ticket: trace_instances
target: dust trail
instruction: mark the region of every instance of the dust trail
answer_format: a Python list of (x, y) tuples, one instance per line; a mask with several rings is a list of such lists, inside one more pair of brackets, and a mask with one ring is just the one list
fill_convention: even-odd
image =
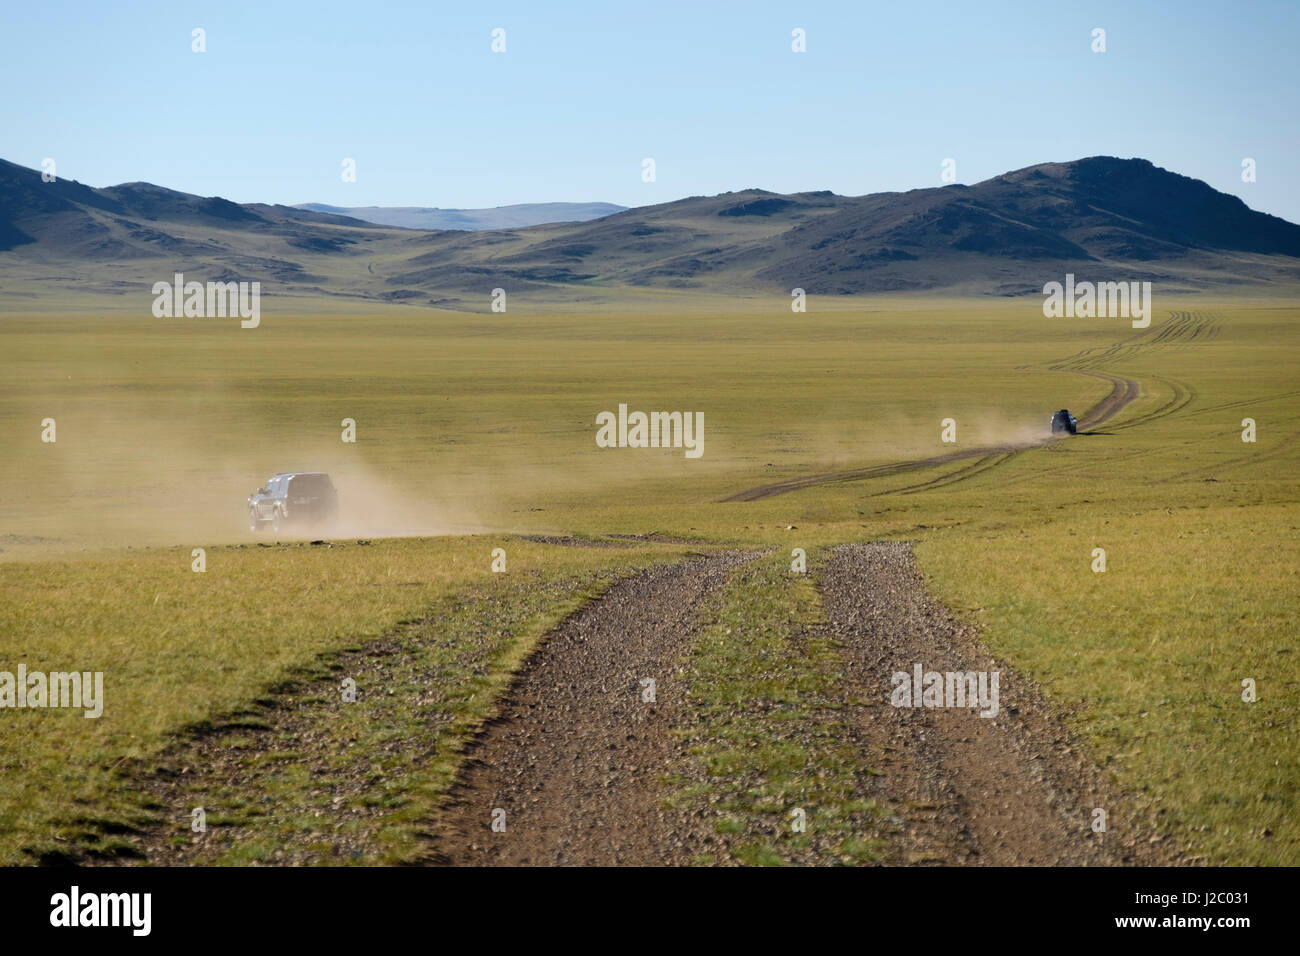
[[(134, 402), (89, 404), (60, 412), (57, 442), (3, 463), (3, 487), (18, 490), (0, 503), (0, 533), (4, 538), (4, 560), (86, 548), (207, 544), (269, 539), (269, 528), (255, 536), (249, 529), (247, 500), (273, 473), (314, 470), (330, 474), (340, 494), (340, 519), (328, 529), (287, 527), (276, 537), (297, 538), (323, 534), (372, 537), (469, 533), (484, 529), (480, 503), (492, 490), (482, 483), (467, 494), (464, 482), (441, 476), (419, 462), (386, 468), (370, 462), (359, 447), (318, 437), (312, 441), (289, 440), (254, 422), (222, 424), (202, 415), (149, 415)], [(221, 399), (206, 397), (207, 408), (222, 407)]]
[[(753, 501), (816, 485), (891, 476), (972, 458), (989, 458), (992, 462), (982, 470), (1010, 460), (1019, 452), (1049, 444), (1057, 439), (1048, 432), (1048, 423), (1040, 418), (1038, 425), (1024, 417), (991, 420), (980, 424), (966, 436), (977, 440), (1002, 439), (996, 444), (982, 444), (976, 447), (916, 460), (892, 462), (865, 468), (804, 476), (754, 487), (722, 499), (723, 503)], [(1080, 430), (1093, 428), (1111, 419), (1141, 394), (1137, 381), (1092, 370), (1054, 367), (1112, 382), (1112, 392), (1078, 418)]]

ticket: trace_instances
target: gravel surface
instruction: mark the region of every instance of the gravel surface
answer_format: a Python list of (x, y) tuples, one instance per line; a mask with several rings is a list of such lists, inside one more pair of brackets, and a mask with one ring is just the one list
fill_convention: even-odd
[[(1081, 745), (1033, 683), (992, 657), (973, 630), (963, 625), (928, 595), (908, 544), (888, 542), (837, 547), (820, 578), (826, 615), (845, 648), (848, 681), (870, 702), (856, 716), (880, 759), (882, 797), (893, 805), (902, 825), (894, 837), (894, 862), (904, 864), (1071, 865), (1147, 865), (1178, 862), (1176, 851), (1158, 836), (1139, 830), (1125, 801), (1096, 766), (1081, 757)], [(999, 671), (999, 711), (996, 717), (982, 718), (977, 709), (950, 707), (896, 707), (891, 704), (892, 674), (911, 671), (918, 662), (928, 671)], [(1092, 832), (1093, 808), (1107, 811), (1107, 833)]]
[[(534, 653), (502, 701), (497, 718), (485, 727), (472, 747), (432, 841), (435, 862), (465, 865), (668, 865), (688, 862), (713, 837), (685, 813), (665, 809), (666, 776), (681, 754), (670, 732), (680, 714), (685, 680), (684, 663), (696, 625), (696, 607), (724, 583), (729, 571), (753, 555), (730, 552), (646, 571), (612, 586), (602, 597), (563, 622)], [(655, 680), (655, 703), (643, 700), (643, 677)], [(496, 810), (504, 810), (504, 833), (491, 828)]]
[[(1035, 685), (992, 656), (975, 633), (929, 596), (906, 542), (841, 545), (817, 574), (827, 632), (843, 652), (844, 744), (860, 751), (860, 765), (870, 770), (863, 795), (892, 809), (892, 816), (863, 836), (888, 842), (887, 862), (896, 864), (1145, 865), (1185, 862), (1171, 843), (1139, 827), (1131, 801), (1084, 755), (1084, 747)], [(669, 808), (669, 775), (690, 764), (682, 731), (700, 723), (687, 701), (689, 659), (704, 603), (756, 552), (718, 552), (624, 578), (550, 632), (518, 673), (489, 721), (469, 744), (459, 776), (428, 832), (425, 860), (450, 865), (683, 865), (724, 849), (707, 815)], [(299, 835), (290, 827), (271, 863), (321, 863), (320, 840), (331, 844), (332, 856), (366, 852), (367, 828), (333, 832), (329, 816), (362, 803), (372, 784), (361, 767), (353, 781), (330, 755), (348, 743), (322, 731), (336, 702), (302, 694), (260, 712), (267, 729), (239, 729), (253, 750), (232, 750), (226, 732), (187, 742), (167, 770), (143, 783), (160, 807), (172, 807), (172, 827), (151, 829), (140, 842), (141, 855), (154, 863), (210, 863), (209, 840), (177, 839), (175, 824), (200, 795), (241, 794), (252, 754), (296, 740), (295, 760), (321, 765), (321, 787), (303, 798), (321, 803), (281, 822), (321, 820)], [(969, 707), (892, 707), (893, 675), (920, 663), (925, 671), (999, 672), (998, 714), (988, 719)], [(348, 672), (363, 674), (365, 687), (427, 680), (429, 695), (444, 693), (436, 667), (399, 675), (400, 641), (393, 637), (346, 656)], [(1094, 807), (1107, 810), (1107, 833), (1093, 832)], [(654, 701), (645, 700), (644, 678), (655, 680)]]

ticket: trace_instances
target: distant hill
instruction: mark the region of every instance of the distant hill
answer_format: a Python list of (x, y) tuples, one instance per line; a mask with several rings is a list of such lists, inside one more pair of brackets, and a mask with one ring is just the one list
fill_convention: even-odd
[[(798, 286), (813, 295), (917, 291), (986, 295), (1041, 294), (1043, 284), (1072, 271), (1083, 280), (1152, 280), (1163, 293), (1203, 290), (1294, 289), (1300, 281), (1300, 226), (1248, 208), (1241, 200), (1140, 159), (1093, 158), (1027, 167), (978, 183), (845, 198), (826, 191), (782, 195), (754, 189), (624, 210), (592, 219), (493, 229), (416, 231), (362, 220), (369, 210), (242, 204), (136, 183), (98, 189), (65, 180), (44, 184), (38, 171), (0, 161), (0, 277), (9, 307), (56, 296), (134, 293), (179, 270), (200, 279), (260, 279), (265, 295), (313, 295), (482, 309), (492, 288), (559, 301), (615, 295), (620, 287), (692, 289), (732, 294), (785, 293)], [(540, 204), (477, 212), (556, 209), (570, 204)]]
[[(838, 214), (796, 227), (784, 235), (774, 261), (757, 272), (758, 277), (788, 281), (796, 276), (828, 293), (937, 287), (959, 279), (1002, 291), (1041, 291), (1043, 272), (1070, 270), (1087, 274), (1140, 273), (1145, 278), (1215, 284), (1231, 277), (1212, 274), (1252, 255), (1300, 258), (1300, 226), (1250, 209), (1236, 197), (1216, 191), (1203, 182), (1160, 169), (1146, 160), (1097, 157), (1066, 163), (1042, 164), (1011, 172), (977, 184), (872, 195), (850, 201)], [(1281, 261), (1279, 267), (1293, 270), (1300, 263)]]
[(472, 231), (523, 227), (556, 222), (585, 222), (623, 211), (628, 207), (603, 202), (581, 203), (556, 202), (520, 204), (480, 209), (444, 209), (433, 207), (338, 207), (314, 203), (299, 204), (295, 208), (316, 212), (342, 215), (373, 223), (420, 230), (465, 230)]

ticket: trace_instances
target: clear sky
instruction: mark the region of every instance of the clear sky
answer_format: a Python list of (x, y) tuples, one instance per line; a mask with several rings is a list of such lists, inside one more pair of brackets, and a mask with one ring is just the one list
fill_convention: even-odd
[[(1029, 164), (1095, 155), (1139, 156), (1242, 197), (1251, 207), (1300, 221), (1300, 1), (1173, 2), (788, 2), (603, 2), (585, 3), (311, 2), (4, 0), (0, 21), (0, 157), (34, 168), (51, 156), (60, 176), (99, 186), (139, 180), (242, 202), (478, 207), (541, 201), (609, 201), (632, 206), (755, 186), (780, 192), (825, 189), (848, 195), (939, 185), (942, 159), (955, 158), (958, 181), (972, 183)], [(1257, 182), (1242, 183), (1240, 164), (1248, 156), (1257, 162)], [(1106, 53), (1092, 53), (1092, 30), (1106, 29)], [(806, 30), (807, 53), (790, 50), (795, 27)], [(491, 31), (505, 28), (506, 52), (491, 52)], [(190, 50), (195, 27), (206, 30), (206, 53)], [(343, 158), (356, 160), (356, 182), (341, 181)], [(656, 161), (656, 182), (642, 182), (641, 162)]]

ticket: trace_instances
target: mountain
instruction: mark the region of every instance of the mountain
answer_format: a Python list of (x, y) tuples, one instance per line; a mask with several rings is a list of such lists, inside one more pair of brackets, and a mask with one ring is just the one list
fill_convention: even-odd
[(1239, 199), (1140, 159), (1093, 158), (1027, 167), (978, 183), (845, 198), (826, 191), (782, 195), (755, 189), (628, 209), (595, 219), (486, 230), (415, 230), (363, 221), (360, 210), (233, 203), (139, 183), (96, 189), (72, 181), (42, 182), (37, 171), (0, 161), (0, 280), (11, 308), (57, 296), (135, 294), (177, 271), (202, 280), (258, 279), (269, 296), (322, 295), (482, 310), (493, 287), (552, 301), (611, 298), (627, 287), (694, 289), (740, 295), (787, 293), (797, 286), (814, 295), (916, 291), (987, 295), (1040, 294), (1044, 283), (1073, 272), (1081, 279), (1116, 281), (1150, 280), (1164, 293), (1217, 289), (1292, 290), (1300, 281), (1300, 226), (1250, 209)]
[(377, 224), (423, 230), (461, 230), (474, 231), (523, 227), (558, 222), (585, 222), (623, 211), (628, 207), (603, 202), (581, 203), (556, 202), (520, 204), (481, 209), (444, 209), (433, 207), (338, 207), (313, 203), (299, 204), (295, 208), (350, 217)]
[[(788, 279), (797, 275), (823, 291), (855, 292), (934, 287), (952, 283), (954, 276), (981, 276), (1011, 287), (1027, 282), (1041, 291), (1043, 270), (1111, 275), (1142, 273), (1138, 277), (1166, 280), (1192, 268), (1216, 271), (1254, 255), (1300, 258), (1300, 226), (1250, 209), (1238, 198), (1216, 191), (1203, 182), (1160, 169), (1147, 161), (1097, 157), (1074, 162), (1035, 165), (976, 184), (861, 197), (835, 216), (794, 228), (782, 238), (782, 251), (771, 265), (757, 271), (760, 279)], [(1281, 261), (1278, 267), (1293, 270), (1300, 263)]]

